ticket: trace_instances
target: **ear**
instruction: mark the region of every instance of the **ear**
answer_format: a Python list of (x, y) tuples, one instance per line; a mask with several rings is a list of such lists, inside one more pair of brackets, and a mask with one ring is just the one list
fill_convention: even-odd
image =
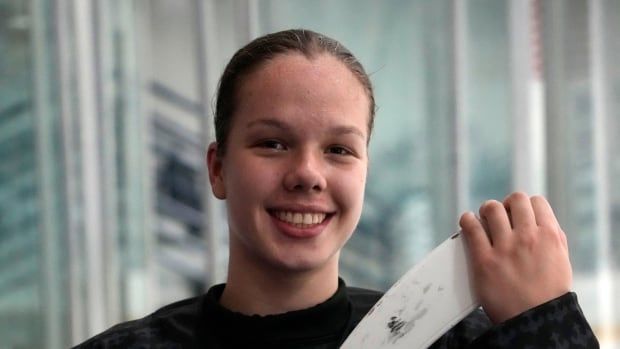
[(212, 191), (215, 197), (222, 200), (226, 198), (226, 192), (223, 177), (223, 169), (222, 160), (217, 153), (218, 145), (216, 142), (212, 142), (209, 146), (207, 152), (207, 158), (206, 158), (209, 175), (209, 180), (211, 185)]

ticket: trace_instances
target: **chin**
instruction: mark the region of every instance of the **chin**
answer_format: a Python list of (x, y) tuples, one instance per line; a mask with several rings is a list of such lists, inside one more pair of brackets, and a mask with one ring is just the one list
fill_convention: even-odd
[(336, 259), (335, 264), (337, 268), (337, 256), (317, 256), (316, 253), (310, 253), (306, 256), (299, 254), (284, 256), (276, 262), (278, 267), (289, 272), (307, 272), (318, 271), (329, 267), (332, 262)]

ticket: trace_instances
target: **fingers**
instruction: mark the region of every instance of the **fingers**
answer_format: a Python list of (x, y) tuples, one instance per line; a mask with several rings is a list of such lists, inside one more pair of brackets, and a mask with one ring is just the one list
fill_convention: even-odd
[(485, 229), (480, 221), (472, 212), (467, 212), (461, 216), (459, 223), (462, 229), (462, 232), (468, 244), (472, 256), (480, 256), (486, 254), (490, 250), (491, 246)]
[(551, 207), (547, 200), (541, 196), (533, 196), (530, 201), (535, 214), (536, 224), (539, 226), (550, 226), (559, 227), (559, 224)]
[[(545, 227), (549, 230), (560, 231), (559, 224), (548, 201), (543, 196), (529, 196), (522, 192), (515, 192), (506, 197), (503, 202), (489, 200), (482, 204), (479, 210), (480, 220), (471, 213), (466, 213), (461, 218), (460, 224), (464, 231), (475, 244), (481, 244), (485, 241), (491, 245), (502, 250), (506, 250), (513, 245), (513, 238), (526, 242), (531, 242), (535, 240), (538, 227)], [(563, 240), (566, 240), (564, 235)]]
[(529, 196), (522, 192), (516, 192), (506, 197), (503, 203), (505, 208), (510, 214), (512, 226), (514, 229), (525, 230), (535, 227), (537, 224), (535, 213)]
[(547, 200), (541, 196), (530, 197), (524, 193), (512, 193), (501, 202), (493, 200), (485, 202), (480, 208), (480, 220), (470, 212), (461, 217), (460, 224), (467, 243), (476, 293), (485, 311), (494, 323), (499, 323), (536, 306), (565, 293), (570, 289), (572, 274), (565, 236)]
[(555, 236), (559, 236), (561, 242), (565, 249), (568, 249), (568, 245), (566, 236), (564, 232), (563, 232), (550, 204), (544, 197), (540, 196), (533, 196), (531, 199), (533, 210), (535, 214), (537, 227), (546, 228), (542, 231), (546, 231)]
[(486, 201), (481, 207), (479, 211), (481, 220), (482, 220), (486, 223), (487, 233), (491, 241), (491, 244), (500, 248), (505, 247), (510, 241), (512, 233), (510, 220), (507, 212), (503, 204), (495, 200)]

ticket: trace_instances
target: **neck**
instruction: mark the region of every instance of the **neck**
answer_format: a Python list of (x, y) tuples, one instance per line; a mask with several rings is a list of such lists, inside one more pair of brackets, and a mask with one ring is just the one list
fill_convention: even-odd
[(277, 269), (256, 261), (241, 260), (231, 251), (227, 281), (226, 285), (220, 300), (221, 305), (230, 310), (249, 315), (271, 315), (309, 308), (325, 301), (338, 291), (338, 274), (337, 255), (325, 266), (316, 270), (305, 271)]

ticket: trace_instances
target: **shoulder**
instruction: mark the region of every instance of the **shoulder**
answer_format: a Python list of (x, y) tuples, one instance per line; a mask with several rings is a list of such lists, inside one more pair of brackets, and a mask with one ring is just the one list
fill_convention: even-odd
[(95, 348), (126, 348), (134, 345), (161, 346), (168, 348), (178, 348), (185, 347), (184, 344), (191, 342), (194, 332), (194, 327), (200, 314), (202, 297), (194, 297), (164, 306), (153, 313), (143, 318), (118, 324), (80, 344), (74, 348), (80, 349)]

